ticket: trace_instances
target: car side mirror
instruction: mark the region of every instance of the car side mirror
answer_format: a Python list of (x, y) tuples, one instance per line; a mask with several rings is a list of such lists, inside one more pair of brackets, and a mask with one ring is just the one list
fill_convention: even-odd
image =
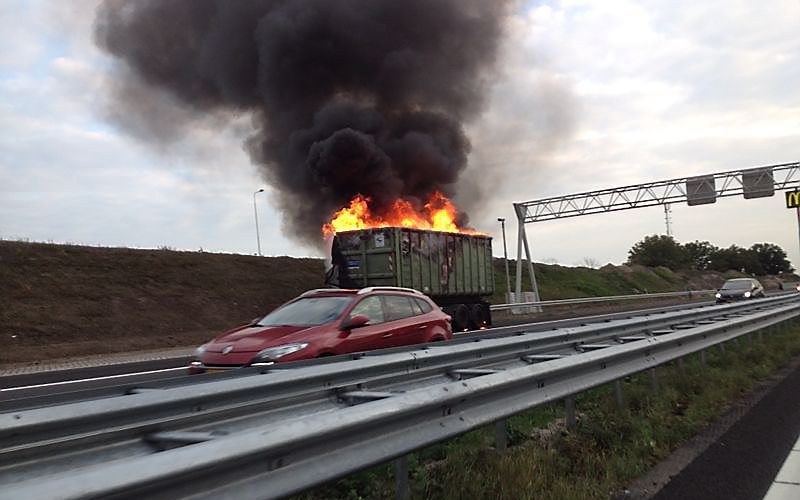
[(256, 318), (255, 318), (248, 324), (252, 325), (256, 325), (262, 318), (263, 317), (258, 317)]
[(342, 325), (342, 330), (349, 330), (365, 326), (369, 323), (369, 317), (362, 315), (357, 315), (346, 320)]

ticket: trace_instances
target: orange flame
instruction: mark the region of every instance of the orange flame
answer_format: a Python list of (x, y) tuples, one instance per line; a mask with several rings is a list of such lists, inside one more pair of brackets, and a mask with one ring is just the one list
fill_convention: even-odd
[(348, 206), (334, 213), (330, 222), (323, 225), (322, 230), (325, 237), (329, 237), (338, 232), (370, 228), (389, 227), (403, 227), (427, 230), (457, 233), (484, 234), (473, 230), (459, 228), (456, 223), (457, 210), (451, 201), (439, 191), (433, 193), (422, 209), (416, 210), (410, 201), (402, 199), (396, 199), (391, 208), (386, 214), (380, 215), (373, 213), (369, 206), (371, 199), (360, 194), (353, 198)]

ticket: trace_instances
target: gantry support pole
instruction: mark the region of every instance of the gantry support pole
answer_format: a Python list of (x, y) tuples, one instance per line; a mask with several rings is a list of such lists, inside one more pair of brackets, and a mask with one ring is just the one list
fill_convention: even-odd
[[(534, 297), (534, 301), (539, 301), (540, 299), (530, 249), (525, 229), (525, 208), (519, 204), (514, 204), (515, 211), (517, 216), (518, 224), (517, 266), (516, 273), (516, 289), (515, 302), (522, 302), (522, 293), (521, 289), (522, 275), (522, 259), (521, 253), (522, 247), (524, 244), (525, 254), (527, 259), (529, 274), (531, 282), (531, 288)], [(535, 310), (537, 312), (541, 311), (541, 308), (537, 306)]]

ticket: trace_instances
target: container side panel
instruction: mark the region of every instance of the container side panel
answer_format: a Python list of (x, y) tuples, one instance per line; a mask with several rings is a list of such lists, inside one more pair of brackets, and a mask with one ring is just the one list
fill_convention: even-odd
[(443, 264), (443, 244), (442, 235), (433, 233), (430, 235), (431, 243), (431, 272), (432, 294), (437, 295), (442, 295), (446, 293), (443, 284), (442, 274)]
[(348, 274), (352, 281), (362, 287), (373, 286), (397, 286), (397, 276), (394, 252), (394, 239), (391, 231), (376, 229), (354, 232), (349, 232), (338, 235), (343, 255), (346, 261)]
[(476, 240), (472, 238), (464, 238), (465, 245), (468, 249), (469, 258), (468, 261), (469, 263), (467, 271), (468, 281), (467, 290), (469, 295), (478, 295), (479, 283), (477, 277), (478, 264), (476, 248)]
[(492, 252), (491, 239), (487, 238), (484, 241), (484, 249), (485, 247), (484, 258), (485, 282), (484, 292), (486, 295), (490, 295), (494, 294), (495, 289), (493, 273), (494, 272)]
[(454, 239), (456, 240), (458, 257), (461, 264), (457, 268), (458, 277), (457, 281), (458, 285), (457, 293), (462, 296), (465, 292), (467, 283), (468, 257), (466, 246), (464, 243), (464, 239), (459, 235), (454, 235)]
[(435, 297), (484, 296), (492, 294), (494, 290), (491, 245), (491, 238), (464, 234), (423, 231), (405, 228), (377, 228), (340, 233), (336, 236), (349, 279), (357, 286), (401, 286), (414, 288)]
[(410, 263), (409, 278), (405, 280), (411, 284), (409, 286), (417, 290), (423, 290), (424, 284), (422, 283), (420, 271), (422, 266), (423, 257), (421, 249), (421, 234), (418, 232), (409, 232), (411, 246), (410, 257)]
[(411, 231), (402, 231), (402, 240), (403, 244), (401, 248), (402, 255), (402, 259), (404, 263), (403, 272), (402, 286), (411, 287), (413, 283), (414, 263), (414, 259), (416, 255), (416, 251), (414, 247), (415, 234)]
[(486, 293), (486, 286), (487, 282), (486, 277), (486, 256), (484, 240), (482, 239), (475, 239), (476, 256), (477, 288), (481, 295)]
[(458, 264), (455, 268), (456, 293), (460, 295), (465, 292), (465, 283), (467, 264), (463, 239), (457, 235), (452, 236), (456, 246), (456, 257)]
[(469, 295), (476, 295), (480, 294), (481, 284), (478, 274), (478, 269), (481, 267), (478, 259), (478, 240), (474, 238), (467, 238), (466, 242), (469, 247)]
[(430, 273), (431, 262), (430, 245), (429, 235), (425, 233), (420, 233), (420, 256), (418, 273), (422, 291), (429, 294), (432, 290), (432, 285)]
[(485, 276), (485, 260), (484, 239), (474, 239), (475, 249), (475, 290), (477, 295), (482, 295), (486, 293), (485, 289), (486, 285)]

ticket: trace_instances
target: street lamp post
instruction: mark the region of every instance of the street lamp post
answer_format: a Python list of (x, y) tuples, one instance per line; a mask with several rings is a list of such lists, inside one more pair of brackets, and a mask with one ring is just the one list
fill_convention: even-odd
[(505, 270), (507, 285), (507, 291), (506, 300), (510, 302), (511, 300), (510, 276), (508, 259), (506, 238), (505, 229), (505, 218), (498, 218), (497, 220), (501, 223), (501, 227), (503, 239), (504, 256), (505, 264)]
[(259, 227), (257, 210), (256, 201), (256, 194), (264, 191), (263, 187), (253, 193), (253, 202), (254, 212), (255, 224), (257, 240), (257, 245), (258, 255), (261, 256), (260, 235)]

